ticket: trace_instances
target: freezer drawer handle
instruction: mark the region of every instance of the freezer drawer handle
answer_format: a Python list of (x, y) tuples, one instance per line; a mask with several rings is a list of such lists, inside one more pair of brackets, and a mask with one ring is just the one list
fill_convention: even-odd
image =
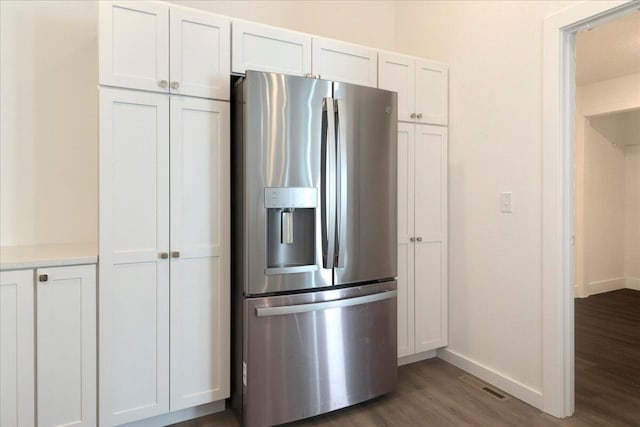
[(262, 317), (303, 313), (307, 312), (325, 310), (333, 308), (339, 308), (370, 303), (393, 298), (397, 296), (397, 290), (392, 290), (358, 297), (315, 303), (285, 306), (271, 307), (256, 307), (256, 313), (257, 317)]

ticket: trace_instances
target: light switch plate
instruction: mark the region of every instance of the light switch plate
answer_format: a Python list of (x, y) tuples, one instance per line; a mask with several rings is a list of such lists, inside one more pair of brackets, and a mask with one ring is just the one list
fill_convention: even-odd
[(501, 210), (502, 213), (512, 213), (512, 193), (510, 192), (502, 192), (500, 196), (500, 200)]

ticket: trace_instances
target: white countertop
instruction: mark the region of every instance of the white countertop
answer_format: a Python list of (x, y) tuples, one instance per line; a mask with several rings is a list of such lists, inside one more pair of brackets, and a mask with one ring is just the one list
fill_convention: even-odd
[(10, 246), (0, 247), (0, 270), (34, 269), (36, 268), (75, 265), (92, 264), (96, 264), (98, 259), (98, 247), (97, 243), (82, 243), (78, 244), (59, 244), (24, 246)]

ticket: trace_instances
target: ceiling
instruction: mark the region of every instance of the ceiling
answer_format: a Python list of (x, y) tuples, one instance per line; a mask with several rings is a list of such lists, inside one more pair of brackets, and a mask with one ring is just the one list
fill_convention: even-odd
[(635, 73), (640, 73), (640, 10), (610, 21), (577, 34), (576, 43), (576, 85), (582, 85)]

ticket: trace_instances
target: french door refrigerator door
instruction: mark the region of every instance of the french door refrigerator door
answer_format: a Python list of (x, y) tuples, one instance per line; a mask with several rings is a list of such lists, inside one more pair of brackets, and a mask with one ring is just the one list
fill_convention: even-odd
[(334, 86), (334, 97), (336, 106), (337, 134), (337, 250), (336, 267), (334, 271), (334, 284), (339, 285), (395, 278), (397, 273), (397, 94), (393, 92), (336, 82)]
[(334, 410), (367, 400), (393, 390), (397, 380), (397, 342), (396, 281), (267, 298), (245, 298), (244, 303), (243, 402), (243, 424), (248, 427), (267, 426), (289, 422)]
[(332, 286), (332, 269), (323, 267), (321, 225), (321, 213), (323, 209), (321, 174), (322, 142), (328, 135), (333, 136), (327, 128), (327, 115), (325, 105), (332, 95), (332, 82), (264, 72), (247, 71), (243, 89), (242, 135), (240, 135), (244, 160), (242, 165), (244, 184), (244, 219), (243, 264), (246, 272), (244, 290), (246, 296)]

